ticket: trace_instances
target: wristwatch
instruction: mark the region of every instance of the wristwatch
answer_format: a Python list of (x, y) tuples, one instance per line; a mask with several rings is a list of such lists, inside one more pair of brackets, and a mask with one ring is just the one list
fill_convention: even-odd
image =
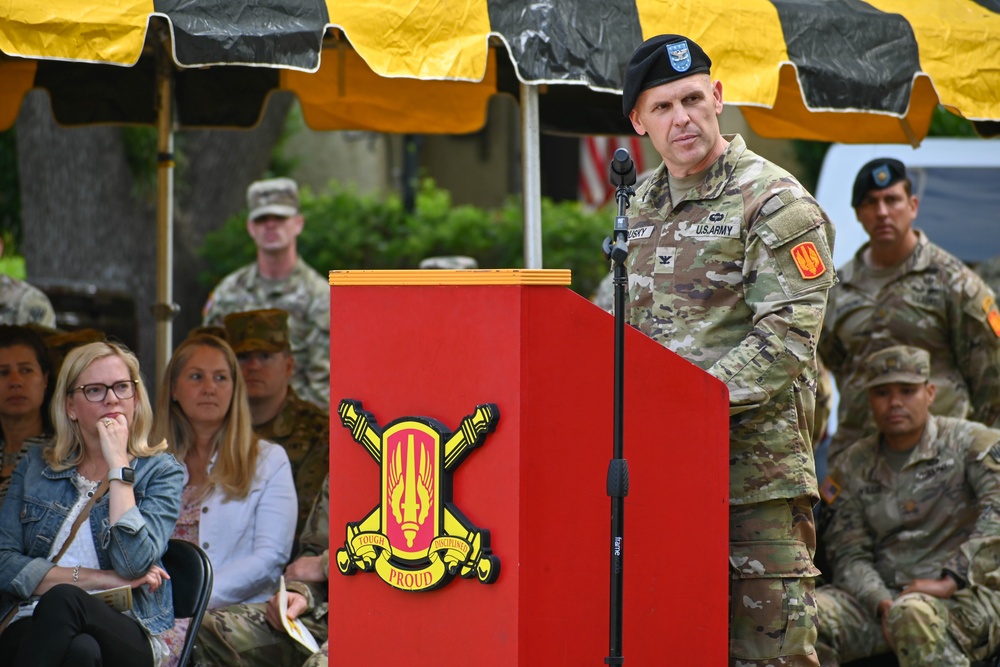
[(135, 476), (134, 469), (128, 466), (124, 467), (113, 468), (109, 470), (108, 479), (110, 481), (118, 480), (127, 484), (134, 484), (135, 480)]

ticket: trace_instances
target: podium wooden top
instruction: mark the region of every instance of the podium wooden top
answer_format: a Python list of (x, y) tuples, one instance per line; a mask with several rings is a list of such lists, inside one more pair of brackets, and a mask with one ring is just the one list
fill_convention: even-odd
[(365, 270), (329, 271), (329, 282), (330, 286), (346, 286), (459, 285), (571, 285), (571, 271), (567, 269), (477, 269), (453, 270), (431, 269), (429, 270)]

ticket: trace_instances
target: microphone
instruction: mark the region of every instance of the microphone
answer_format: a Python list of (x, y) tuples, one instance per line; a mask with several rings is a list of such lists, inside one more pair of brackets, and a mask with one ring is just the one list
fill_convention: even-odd
[(629, 186), (636, 183), (636, 170), (635, 165), (626, 148), (617, 148), (614, 152), (610, 167), (610, 183), (614, 186)]

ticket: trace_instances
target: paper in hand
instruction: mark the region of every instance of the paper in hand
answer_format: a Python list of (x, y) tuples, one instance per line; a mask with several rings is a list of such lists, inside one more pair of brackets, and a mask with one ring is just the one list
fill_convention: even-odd
[(312, 653), (318, 652), (320, 648), (315, 639), (308, 630), (302, 621), (297, 618), (293, 619), (289, 618), (287, 611), (288, 601), (284, 577), (281, 576), (279, 582), (279, 610), (284, 627), (290, 636), (304, 646)]

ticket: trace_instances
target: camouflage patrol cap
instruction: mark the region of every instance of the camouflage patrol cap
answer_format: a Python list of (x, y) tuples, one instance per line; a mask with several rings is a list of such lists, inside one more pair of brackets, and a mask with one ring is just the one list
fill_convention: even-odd
[(851, 203), (853, 208), (858, 208), (867, 193), (872, 190), (887, 188), (896, 183), (907, 178), (906, 168), (901, 161), (891, 158), (876, 158), (862, 166), (857, 175), (853, 186)]
[(263, 309), (229, 314), (223, 319), (228, 341), (236, 354), (257, 351), (276, 352), (289, 349), (288, 313), (280, 309)]
[(681, 35), (665, 34), (650, 38), (635, 49), (626, 67), (623, 88), (623, 114), (628, 117), (635, 105), (641, 92), (653, 87), (699, 73), (710, 73), (711, 60), (700, 46), (692, 40)]
[(247, 205), (250, 211), (249, 215), (250, 221), (266, 215), (274, 215), (284, 217), (289, 217), (295, 215), (299, 212), (299, 198), (298, 187), (295, 181), (289, 178), (276, 178), (257, 181), (249, 186), (247, 192)]
[(866, 378), (867, 378), (866, 388), (893, 383), (922, 384), (928, 381), (930, 376), (930, 355), (925, 349), (909, 346), (893, 346), (871, 354), (865, 361)]

